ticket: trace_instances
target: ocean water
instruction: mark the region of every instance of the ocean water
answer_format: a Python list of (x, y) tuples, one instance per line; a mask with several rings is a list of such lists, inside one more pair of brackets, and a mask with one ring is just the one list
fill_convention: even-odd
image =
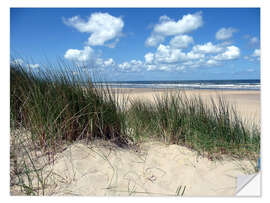
[(228, 90), (260, 90), (260, 80), (191, 80), (189, 81), (123, 81), (113, 82), (101, 83), (107, 85), (111, 87), (124, 88), (144, 88), (165, 89), (175, 88), (180, 89), (207, 89)]

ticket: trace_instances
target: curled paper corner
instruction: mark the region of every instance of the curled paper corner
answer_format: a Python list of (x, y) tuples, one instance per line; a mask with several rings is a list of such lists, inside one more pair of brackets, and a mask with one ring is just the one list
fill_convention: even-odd
[(249, 196), (260, 197), (261, 195), (261, 172), (258, 173), (249, 175), (247, 175), (237, 176), (237, 181), (236, 196), (241, 196), (245, 197)]

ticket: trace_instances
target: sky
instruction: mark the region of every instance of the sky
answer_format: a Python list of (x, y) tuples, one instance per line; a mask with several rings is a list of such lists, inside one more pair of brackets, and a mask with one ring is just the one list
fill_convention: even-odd
[(172, 80), (207, 80), (240, 79), (260, 79), (260, 8), (254, 8), (117, 8), (33, 8), (11, 8), (10, 17), (10, 37), (11, 63), (20, 63), (35, 70), (43, 69), (48, 61), (55, 64), (60, 60), (67, 63), (71, 63), (85, 71), (95, 71), (108, 81)]

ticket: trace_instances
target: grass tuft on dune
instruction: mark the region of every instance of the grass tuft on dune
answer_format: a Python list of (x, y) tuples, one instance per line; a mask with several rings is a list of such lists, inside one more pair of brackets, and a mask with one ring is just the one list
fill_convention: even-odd
[(130, 123), (134, 126), (136, 132), (145, 132), (145, 134), (150, 134), (162, 141), (169, 144), (179, 144), (195, 150), (211, 159), (218, 158), (225, 154), (238, 158), (243, 158), (250, 155), (249, 158), (256, 159), (260, 150), (260, 134), (259, 130), (256, 126), (250, 127), (240, 119), (234, 107), (228, 103), (220, 96), (217, 103), (212, 99), (210, 105), (205, 104), (199, 96), (188, 98), (184, 92), (169, 93), (162, 95), (155, 95), (155, 103), (148, 103), (138, 100), (133, 101), (129, 110)]

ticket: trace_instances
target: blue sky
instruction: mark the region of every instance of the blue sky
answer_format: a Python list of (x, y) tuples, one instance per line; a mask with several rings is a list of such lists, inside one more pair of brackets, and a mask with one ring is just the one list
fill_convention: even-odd
[(92, 70), (97, 71), (105, 80), (195, 80), (230, 79), (260, 79), (260, 10), (255, 8), (208, 8), (198, 8), (194, 9), (188, 8), (125, 8), (114, 9), (82, 8), (40, 8), (11, 8), (10, 24), (10, 37), (11, 55), (17, 63), (22, 63), (34, 69), (43, 69), (47, 59), (52, 63), (56, 63), (60, 58), (68, 63), (74, 63), (85, 71)]

